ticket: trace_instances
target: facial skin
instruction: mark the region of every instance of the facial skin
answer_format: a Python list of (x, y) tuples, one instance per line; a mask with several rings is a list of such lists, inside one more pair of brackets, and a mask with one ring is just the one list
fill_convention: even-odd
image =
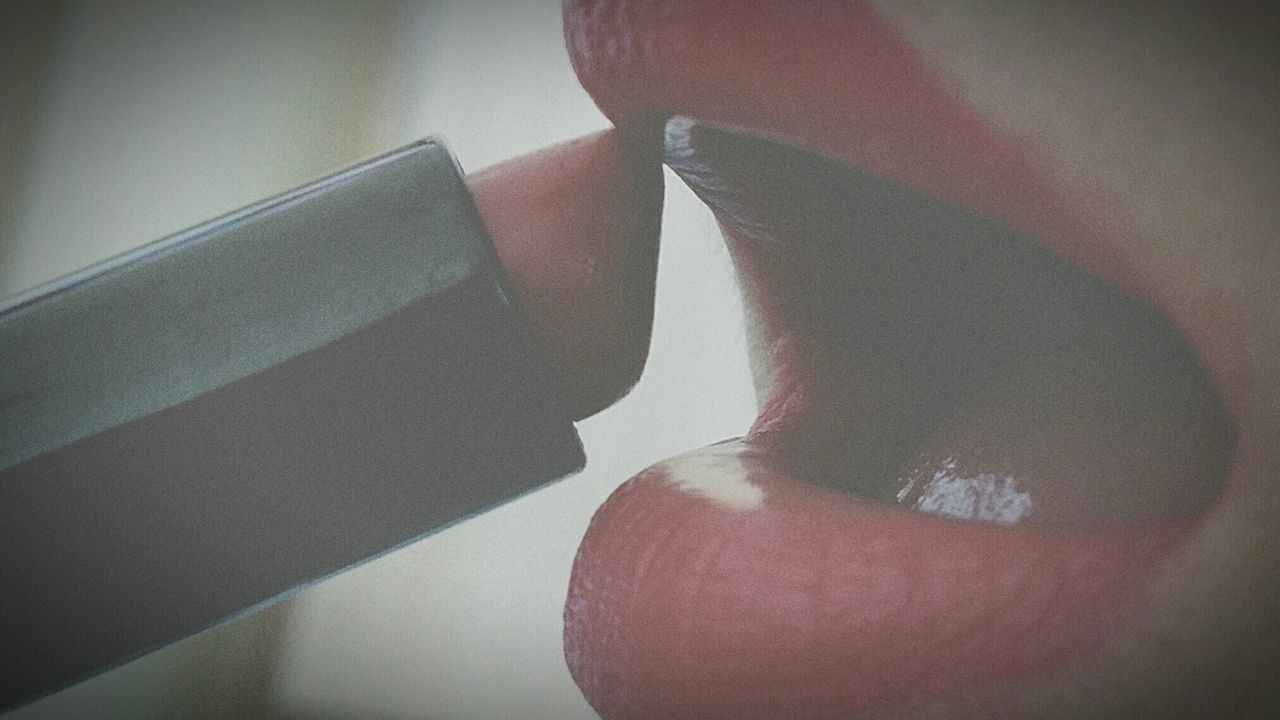
[(586, 697), (604, 718), (1093, 717), (1273, 717), (1280, 649), (1280, 489), (1274, 479), (1280, 436), (1280, 265), (1275, 199), (1280, 195), (1273, 12), (1181, 5), (1157, 9), (1002, 3), (580, 2), (565, 3), (566, 39), (581, 80), (624, 137), (645, 138), (665, 124), (667, 162), (710, 204), (721, 224), (758, 324), (752, 345), (762, 414), (747, 437), (664, 462), (628, 482), (599, 510), (578, 554), (566, 607), (566, 658)]

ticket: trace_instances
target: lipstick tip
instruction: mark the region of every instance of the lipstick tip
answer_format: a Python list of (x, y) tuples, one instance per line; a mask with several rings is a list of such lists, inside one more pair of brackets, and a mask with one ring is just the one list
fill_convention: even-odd
[(631, 128), (625, 134), (615, 129), (586, 136), (493, 166), (467, 177), (467, 182), (517, 298), (525, 312), (561, 386), (569, 408), (576, 420), (596, 413), (626, 394), (639, 378), (647, 356), (652, 323), (654, 284), (662, 204), (661, 135)]

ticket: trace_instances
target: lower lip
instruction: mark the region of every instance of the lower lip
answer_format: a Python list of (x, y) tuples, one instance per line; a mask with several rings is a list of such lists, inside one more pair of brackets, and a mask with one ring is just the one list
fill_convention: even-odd
[(999, 682), (1044, 673), (1089, 654), (1142, 613), (1149, 578), (1189, 529), (1186, 524), (1143, 529), (1065, 530), (963, 524), (874, 505), (791, 478), (746, 441), (734, 441), (660, 464), (623, 485), (596, 515), (576, 559), (566, 611), (566, 654), (575, 679), (604, 717), (842, 717), (923, 701), (977, 694)]

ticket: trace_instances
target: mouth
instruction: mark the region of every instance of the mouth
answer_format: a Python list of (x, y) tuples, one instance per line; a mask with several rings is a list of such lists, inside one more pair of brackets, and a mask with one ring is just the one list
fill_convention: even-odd
[(598, 512), (578, 554), (566, 611), (566, 653), (577, 681), (604, 717), (846, 717), (927, 702), (963, 703), (1013, 682), (1082, 662), (1146, 610), (1148, 583), (1193, 529), (1221, 492), (1233, 440), (1225, 414), (1189, 345), (1169, 321), (1119, 290), (1007, 230), (913, 191), (787, 146), (676, 119), (667, 125), (667, 162), (712, 208), (732, 249), (743, 282), (756, 305), (762, 412), (746, 436), (660, 463), (622, 486)]
[(700, 121), (676, 117), (666, 123), (666, 163), (710, 206), (726, 237), (758, 327), (752, 341), (761, 413), (747, 435), (660, 463), (622, 485), (596, 514), (575, 561), (565, 613), (565, 653), (576, 682), (602, 717), (848, 717), (936, 711), (989, 717), (1017, 715), (1019, 694), (1042, 680), (1079, 674), (1151, 614), (1153, 588), (1165, 565), (1201, 530), (1227, 492), (1236, 437), (1211, 366), (1182, 330), (1197, 321), (1161, 310), (1155, 279), (1104, 243), (1091, 245), (1075, 220), (1060, 220), (1043, 182), (1013, 173), (965, 173), (944, 152), (877, 145), (852, 149), (785, 113), (822, 118), (799, 97), (764, 99), (746, 72), (718, 85), (722, 96), (702, 102), (686, 76), (664, 85), (662, 94), (596, 92), (620, 126), (669, 116), (654, 107), (691, 111)]

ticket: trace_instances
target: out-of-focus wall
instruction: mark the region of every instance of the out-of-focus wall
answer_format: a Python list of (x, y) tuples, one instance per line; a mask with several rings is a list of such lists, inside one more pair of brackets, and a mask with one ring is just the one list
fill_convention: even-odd
[[(302, 0), (222, 0), (213, 4), (191, 0), (84, 0), (44, 3), (0, 2), (0, 57), (14, 60), (4, 68), (0, 167), (5, 169), (0, 187), (0, 294), (12, 293), (309, 180), (393, 146), (399, 87), (393, 87), (394, 44), (403, 10), (401, 4)], [(261, 718), (270, 696), (270, 666), (286, 611), (279, 610), (222, 628), (148, 656), (12, 713), (10, 718)]]
[(375, 152), (390, 140), (389, 72), (398, 6), (379, 3), (229, 0), (213, 3), (148, 0), (101, 2), (88, 1), (67, 3), (37, 124), (31, 136), (31, 160), (20, 188), (0, 268), (0, 292), (13, 292), (300, 183)]
[[(608, 125), (573, 77), (561, 36), (558, 1), (469, 2), (462, 0), (392, 4), (234, 1), (208, 6), (160, 1), (124, 3), (83, 2), (69, 7), (22, 192), (18, 222), (0, 252), (0, 289), (12, 291), (225, 211), (433, 131), (444, 133), (466, 168), (476, 168)], [(561, 649), (561, 611), (573, 555), (595, 507), (623, 480), (657, 459), (743, 432), (754, 413), (736, 285), (710, 215), (678, 181), (669, 174), (653, 353), (640, 386), (617, 406), (579, 425), (589, 459), (586, 472), (305, 591), (282, 611), (253, 617), (154, 654), (15, 713), (13, 717), (193, 717), (570, 719), (595, 717), (568, 676)]]
[(48, 78), (56, 55), (57, 39), (62, 25), (63, 3), (50, 0), (46, 2), (14, 2), (0, 6), (0, 261), (7, 257), (8, 240), (12, 239), (12, 227), (21, 196), (25, 193), (30, 176), (30, 164), (35, 154), (33, 140), (49, 85)]

